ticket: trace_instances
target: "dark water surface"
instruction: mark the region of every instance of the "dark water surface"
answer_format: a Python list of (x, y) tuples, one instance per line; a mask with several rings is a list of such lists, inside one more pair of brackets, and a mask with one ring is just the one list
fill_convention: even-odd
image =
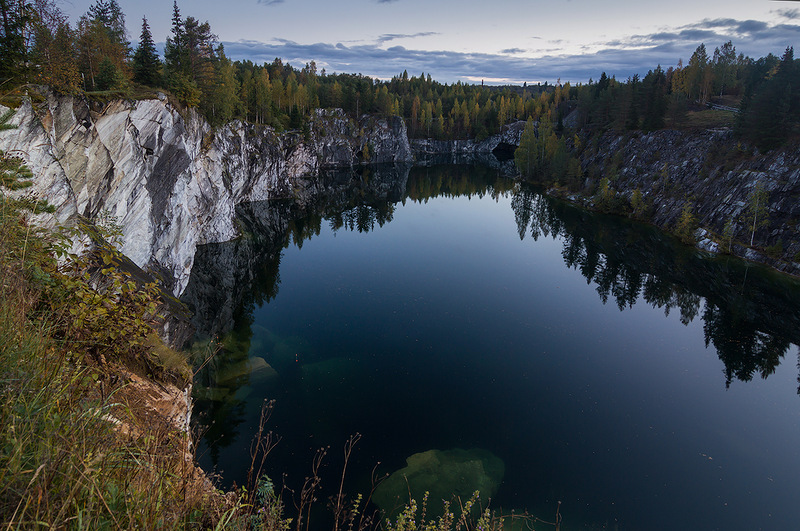
[(325, 183), (326, 198), (304, 207), (283, 202), (249, 204), (239, 212), (246, 235), (237, 241), (201, 249), (185, 299), (196, 308), (200, 341), (216, 336), (224, 347), (197, 377), (195, 417), (207, 432), (199, 444), (202, 466), (222, 472), (223, 483), (243, 482), (250, 462), (249, 447), (264, 399), (276, 400), (269, 427), (283, 438), (267, 461), (267, 472), (277, 482), (300, 488), (317, 447), (331, 446), (322, 482), (338, 487), (342, 444), (355, 432), (363, 434), (348, 470), (348, 491), (365, 492), (375, 463), (380, 473), (398, 470), (410, 455), (432, 449), (482, 448), (504, 460), (505, 475), (491, 507), (529, 511), (550, 521), (560, 500), (564, 529), (605, 526), (622, 529), (795, 529), (800, 523), (800, 398), (798, 394), (798, 345), (800, 341), (800, 286), (797, 282), (734, 259), (708, 257), (675, 243), (654, 229), (617, 218), (587, 213), (477, 167), (452, 167), (392, 169), (351, 179), (333, 176)]

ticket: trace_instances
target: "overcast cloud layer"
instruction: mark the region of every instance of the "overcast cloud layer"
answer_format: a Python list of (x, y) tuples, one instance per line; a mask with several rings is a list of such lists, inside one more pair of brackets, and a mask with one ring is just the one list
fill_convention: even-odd
[(456, 81), (497, 83), (548, 82), (562, 81), (583, 82), (598, 78), (601, 72), (623, 79), (638, 73), (642, 75), (659, 64), (663, 67), (676, 66), (680, 59), (686, 63), (699, 44), (704, 43), (710, 57), (715, 47), (731, 40), (738, 52), (756, 58), (770, 54), (781, 55), (786, 47), (800, 41), (800, 12), (790, 9), (783, 23), (771, 24), (756, 20), (706, 19), (693, 24), (645, 35), (636, 34), (586, 46), (587, 52), (568, 54), (551, 53), (536, 57), (526, 57), (524, 49), (507, 49), (497, 53), (470, 53), (441, 50), (424, 50), (411, 47), (381, 45), (399, 37), (410, 38), (416, 35), (383, 35), (373, 44), (314, 43), (304, 44), (278, 39), (268, 43), (253, 41), (224, 42), (226, 53), (234, 59), (248, 59), (257, 63), (270, 62), (277, 56), (299, 68), (312, 59), (329, 73), (360, 73), (386, 79), (406, 71), (411, 75), (430, 72), (435, 79), (446, 82)]

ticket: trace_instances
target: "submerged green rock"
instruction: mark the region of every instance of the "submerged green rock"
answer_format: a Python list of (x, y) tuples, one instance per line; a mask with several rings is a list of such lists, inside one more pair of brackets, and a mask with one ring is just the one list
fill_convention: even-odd
[(443, 451), (433, 449), (407, 457), (407, 466), (393, 473), (376, 488), (372, 501), (390, 517), (394, 515), (413, 498), (421, 505), (425, 491), (429, 493), (426, 519), (441, 515), (443, 511), (443, 501), (449, 501), (457, 497), (466, 502), (475, 491), (479, 491), (483, 501), (495, 495), (504, 475), (504, 462), (486, 449), (454, 449)]
[(250, 384), (258, 381), (276, 378), (278, 374), (262, 357), (253, 357), (242, 361), (231, 364), (219, 370), (216, 381), (220, 384), (228, 384), (247, 377)]

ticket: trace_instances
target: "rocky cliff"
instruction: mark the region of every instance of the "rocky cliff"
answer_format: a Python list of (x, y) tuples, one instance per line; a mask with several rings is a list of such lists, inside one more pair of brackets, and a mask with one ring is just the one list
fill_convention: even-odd
[(670, 230), (676, 226), (686, 203), (691, 203), (692, 212), (701, 228), (697, 234), (699, 247), (715, 252), (727, 249), (722, 236), (729, 220), (734, 231), (734, 242), (749, 243), (752, 229), (746, 222), (750, 197), (758, 184), (768, 193), (766, 226), (757, 229), (753, 245), (761, 250), (753, 249), (734, 243), (730, 252), (751, 260), (765, 263), (779, 270), (796, 275), (800, 274), (800, 212), (800, 146), (795, 144), (765, 154), (737, 141), (729, 131), (681, 132), (669, 129), (650, 133), (606, 134), (595, 138), (581, 155), (583, 168), (591, 177), (587, 182), (589, 189), (602, 177), (608, 177), (612, 188), (619, 196), (629, 200), (638, 188), (650, 208), (647, 218), (660, 227)]
[(473, 139), (461, 140), (449, 140), (415, 139), (411, 141), (411, 148), (418, 159), (423, 158), (428, 155), (447, 154), (459, 155), (472, 154), (484, 154), (495, 153), (500, 155), (510, 153), (513, 157), (513, 152), (520, 143), (520, 138), (527, 122), (519, 121), (503, 127), (502, 133), (488, 136), (485, 140), (478, 141)]
[(480, 141), (472, 139), (458, 140), (414, 139), (410, 141), (414, 158), (416, 165), (429, 166), (445, 163), (466, 164), (480, 164), (500, 170), (501, 174), (510, 177), (516, 176), (517, 172), (513, 159), (513, 153), (519, 145), (521, 136), (527, 122), (519, 121), (504, 127), (501, 133), (492, 135)]
[[(489, 164), (509, 176), (516, 173), (511, 157), (526, 124), (521, 121), (482, 141), (408, 140), (403, 119), (366, 117), (356, 122), (339, 111), (315, 111), (306, 130), (278, 134), (271, 128), (236, 122), (214, 130), (192, 110), (180, 112), (163, 97), (149, 100), (93, 103), (80, 98), (48, 96), (42, 103), (22, 105), (11, 121), (19, 128), (0, 133), (0, 150), (20, 154), (38, 177), (29, 191), (56, 207), (55, 215), (38, 220), (41, 224), (67, 223), (79, 214), (93, 219), (109, 213), (122, 226), (122, 251), (140, 267), (158, 272), (176, 296), (186, 288), (198, 245), (228, 241), (239, 235), (235, 206), (244, 203), (291, 196), (300, 207), (331, 191), (317, 176), (326, 170), (346, 170), (372, 163), (415, 163), (460, 162)], [(769, 225), (756, 233), (755, 242), (760, 251), (733, 244), (733, 253), (800, 275), (800, 150), (797, 145), (763, 155), (735, 141), (728, 131), (692, 133), (665, 130), (651, 133), (609, 134), (594, 137), (579, 155), (587, 178), (585, 191), (593, 190), (604, 176), (617, 195), (628, 200), (638, 188), (650, 207), (649, 219), (662, 228), (673, 229), (687, 201), (704, 232), (699, 232), (700, 246), (715, 252), (727, 221), (733, 221), (736, 241), (749, 241), (744, 223), (748, 200), (757, 182), (769, 193)]]
[(365, 118), (358, 123), (335, 111), (318, 111), (312, 116), (309, 131), (278, 134), (270, 128), (235, 122), (214, 130), (195, 111), (180, 111), (163, 98), (135, 101), (113, 101), (105, 105), (76, 98), (48, 95), (43, 103), (23, 103), (11, 121), (18, 129), (0, 133), (0, 150), (21, 155), (37, 177), (28, 192), (47, 201), (57, 209), (52, 217), (39, 221), (46, 224), (67, 223), (78, 214), (94, 219), (107, 213), (122, 226), (122, 251), (140, 267), (158, 272), (175, 295), (182, 293), (188, 281), (197, 245), (226, 241), (238, 236), (234, 207), (241, 203), (290, 196), (301, 202), (315, 191), (313, 176), (325, 168), (348, 168), (367, 163), (412, 161), (412, 155), (403, 121), (398, 118), (387, 119)]

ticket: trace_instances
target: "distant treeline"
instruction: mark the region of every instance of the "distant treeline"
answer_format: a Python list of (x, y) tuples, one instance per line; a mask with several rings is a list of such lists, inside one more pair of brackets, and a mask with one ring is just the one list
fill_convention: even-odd
[(717, 99), (737, 110), (736, 133), (766, 150), (778, 146), (792, 134), (800, 119), (800, 69), (789, 46), (781, 58), (772, 55), (756, 60), (737, 53), (731, 41), (709, 53), (701, 43), (687, 63), (664, 69), (660, 65), (642, 77), (637, 75), (622, 81), (602, 73), (597, 81), (574, 85), (566, 83), (495, 87), (457, 83), (448, 85), (432, 80), (430, 74), (410, 75), (406, 72), (386, 82), (358, 74), (331, 74), (318, 70), (313, 61), (298, 69), (277, 59), (260, 65), (247, 61), (230, 61), (207, 22), (182, 16), (176, 1), (173, 6), (172, 27), (166, 42), (163, 60), (157, 53), (147, 19), (143, 17), (138, 47), (131, 48), (124, 15), (116, 0), (97, 0), (73, 27), (53, 0), (6, 0), (0, 3), (3, 24), (0, 36), (0, 80), (7, 86), (28, 82), (44, 84), (63, 94), (102, 92), (136, 98), (147, 87), (167, 90), (185, 105), (198, 108), (212, 124), (219, 125), (236, 118), (282, 130), (303, 128), (311, 111), (318, 108), (341, 108), (354, 117), (364, 114), (400, 115), (405, 118), (410, 136), (440, 139), (481, 138), (500, 131), (509, 122), (529, 119), (550, 124), (559, 139), (565, 126), (593, 130), (649, 130), (686, 127), (686, 113)]

